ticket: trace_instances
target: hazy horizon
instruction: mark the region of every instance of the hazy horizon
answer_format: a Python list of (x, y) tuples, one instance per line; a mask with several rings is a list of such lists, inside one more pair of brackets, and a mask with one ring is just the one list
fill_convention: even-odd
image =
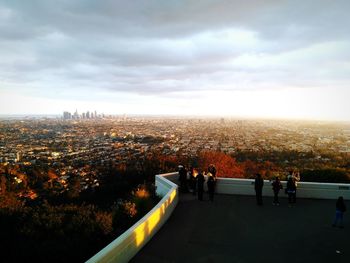
[[(105, 116), (105, 118), (112, 117), (117, 117), (140, 118), (148, 118), (181, 119), (215, 120), (223, 119), (230, 121), (240, 120), (255, 121), (272, 121), (309, 122), (314, 123), (318, 122), (325, 123), (337, 123), (350, 124), (350, 120), (346, 120), (324, 119), (292, 118), (254, 117), (253, 116), (247, 117), (243, 116), (223, 115), (189, 115), (159, 114), (136, 114), (114, 113), (103, 113)], [(0, 114), (0, 119), (8, 120), (9, 119), (16, 119), (20, 120), (28, 118), (49, 118), (62, 119), (63, 114), (26, 114)], [(95, 119), (79, 119), (77, 120), (93, 120)], [(75, 122), (77, 119), (70, 119)], [(83, 112), (79, 112), (80, 115)], [(101, 116), (97, 117), (100, 118)]]
[(0, 0), (0, 115), (60, 115), (63, 111), (80, 112), (93, 111), (108, 114), (227, 117), (269, 119), (343, 121), (350, 121), (350, 52), (349, 16), (350, 2), (345, 0), (327, 1), (260, 1), (256, 0), (246, 1), (211, 0), (201, 1), (141, 1), (135, 2), (113, 1), (48, 1), (38, 0), (29, 2)]

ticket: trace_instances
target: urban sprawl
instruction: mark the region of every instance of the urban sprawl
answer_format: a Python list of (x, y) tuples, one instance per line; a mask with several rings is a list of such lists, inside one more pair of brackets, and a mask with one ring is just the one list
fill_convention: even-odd
[[(233, 156), (240, 152), (260, 153), (267, 152), (274, 152), (278, 153), (292, 151), (307, 156), (311, 151), (313, 156), (302, 165), (318, 162), (325, 163), (331, 161), (329, 155), (333, 158), (349, 158), (350, 148), (350, 125), (342, 123), (309, 122), (301, 121), (253, 120), (238, 120), (226, 118), (210, 119), (146, 117), (108, 116), (94, 112), (87, 112), (79, 115), (77, 111), (73, 114), (65, 111), (61, 118), (51, 118), (12, 120), (0, 120), (0, 174), (7, 166), (13, 169), (13, 180), (20, 184), (25, 177), (25, 171), (28, 167), (39, 166), (48, 167), (52, 179), (64, 189), (68, 178), (74, 176), (80, 178), (81, 190), (99, 186), (100, 175), (97, 170), (91, 168), (97, 165), (121, 164), (132, 158), (136, 160), (141, 159), (150, 152), (156, 151), (166, 156), (175, 155), (195, 156), (202, 151), (220, 151)], [(281, 161), (288, 163), (288, 159)]]

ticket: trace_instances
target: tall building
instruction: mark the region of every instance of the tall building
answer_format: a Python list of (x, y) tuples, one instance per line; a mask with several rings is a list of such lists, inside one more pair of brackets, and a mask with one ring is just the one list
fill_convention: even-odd
[(68, 120), (66, 119), (71, 119), (72, 117), (71, 113), (66, 111), (64, 112), (63, 113), (63, 119)]
[(77, 109), (76, 110), (73, 116), (73, 119), (79, 119), (79, 115)]

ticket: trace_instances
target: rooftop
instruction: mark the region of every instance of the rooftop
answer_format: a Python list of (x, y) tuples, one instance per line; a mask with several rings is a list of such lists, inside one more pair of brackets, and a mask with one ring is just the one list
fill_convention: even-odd
[[(264, 197), (264, 206), (260, 207), (256, 205), (254, 196), (231, 195), (216, 195), (214, 202), (206, 201), (200, 202), (192, 194), (181, 194), (179, 203), (170, 218), (151, 240), (131, 261), (132, 262), (229, 262), (282, 262), (350, 262), (350, 235), (349, 212), (345, 214), (344, 221), (345, 229), (333, 228), (331, 224), (335, 213), (335, 200), (298, 199), (296, 205), (290, 208), (286, 199), (282, 197), (280, 206), (273, 206), (271, 197)], [(346, 204), (350, 209), (350, 204), (348, 200)]]

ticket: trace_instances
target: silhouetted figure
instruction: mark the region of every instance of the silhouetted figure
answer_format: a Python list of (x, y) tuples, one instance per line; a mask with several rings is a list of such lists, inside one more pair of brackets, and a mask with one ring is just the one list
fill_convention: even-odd
[(217, 172), (216, 168), (214, 164), (210, 164), (208, 168), (208, 173), (212, 175), (214, 180), (214, 193), (215, 191), (217, 179)]
[(180, 165), (179, 166), (179, 175), (180, 187), (180, 191), (183, 192), (188, 192), (187, 183), (187, 171), (184, 166)]
[(191, 168), (190, 170), (190, 174), (189, 185), (191, 190), (194, 196), (195, 194), (196, 196), (196, 190), (197, 186), (196, 188), (197, 183), (196, 178), (196, 174), (195, 174), (196, 172), (194, 168)]
[(295, 202), (296, 200), (297, 192), (298, 184), (299, 180), (300, 182), (300, 172), (294, 172), (293, 174), (293, 178), (295, 186)]
[(214, 183), (216, 180), (216, 175), (217, 173), (216, 168), (212, 163), (210, 166), (209, 164), (208, 171), (209, 172), (210, 172), (214, 178)]
[(261, 174), (257, 174), (255, 180), (255, 184), (254, 184), (256, 195), (257, 204), (260, 205), (264, 204), (263, 203), (262, 198), (262, 191), (264, 183), (263, 178), (262, 180)]
[(203, 200), (204, 184), (205, 180), (204, 176), (202, 172), (200, 172), (197, 176), (197, 186), (198, 196), (198, 200), (202, 201)]
[[(337, 201), (336, 204), (336, 212), (334, 221), (332, 226), (335, 227), (338, 225), (340, 228), (344, 228), (343, 223), (343, 215), (346, 210), (346, 208), (344, 200), (342, 196), (340, 196)], [(339, 226), (338, 224), (339, 221)]]
[(209, 196), (209, 200), (212, 201), (214, 200), (215, 184), (215, 180), (214, 176), (209, 176), (208, 179), (207, 183)]
[(289, 171), (289, 175), (287, 177), (287, 182), (291, 177), (295, 185), (294, 201), (294, 204), (296, 200), (297, 188), (298, 183), (300, 180), (300, 173), (296, 171)]
[(296, 203), (296, 187), (295, 182), (293, 178), (294, 177), (289, 177), (288, 181), (287, 182), (286, 193), (287, 191), (288, 196), (288, 200), (289, 204)]
[(281, 183), (279, 178), (277, 177), (276, 177), (272, 184), (272, 190), (273, 188), (274, 196), (273, 205), (277, 205), (281, 204), (279, 202), (278, 196), (281, 189), (283, 189), (283, 187)]

